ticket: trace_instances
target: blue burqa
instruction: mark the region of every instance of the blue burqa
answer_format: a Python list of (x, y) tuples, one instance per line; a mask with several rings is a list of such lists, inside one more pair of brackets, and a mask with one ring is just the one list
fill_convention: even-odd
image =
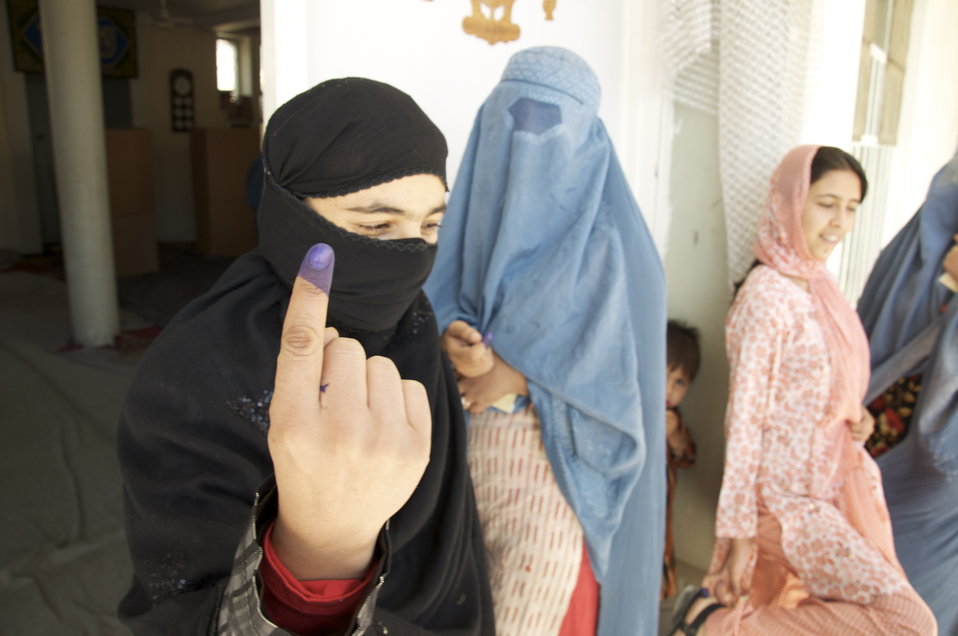
[(958, 635), (958, 445), (958, 298), (937, 280), (943, 272), (942, 262), (958, 230), (958, 155), (934, 177), (924, 205), (879, 255), (857, 308), (870, 341), (873, 374), (867, 399), (872, 400), (901, 376), (922, 373), (921, 387), (906, 439), (877, 459), (881, 471), (899, 559), (914, 587), (935, 613), (941, 634)]
[(665, 484), (664, 395), (666, 318), (664, 276), (659, 256), (624, 176), (607, 133), (597, 114), (600, 92), (596, 76), (581, 58), (561, 48), (541, 47), (518, 52), (510, 59), (500, 82), (479, 110), (450, 198), (449, 207), (441, 229), (437, 261), (426, 287), (442, 330), (458, 318), (493, 336), (493, 348), (506, 362), (524, 374), (540, 421), (544, 445), (559, 486), (582, 524), (595, 574), (600, 586), (600, 635), (656, 634), (664, 531)]

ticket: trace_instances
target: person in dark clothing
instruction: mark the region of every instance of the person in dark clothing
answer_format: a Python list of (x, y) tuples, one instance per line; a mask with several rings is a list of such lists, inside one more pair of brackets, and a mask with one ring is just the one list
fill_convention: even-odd
[(117, 444), (125, 485), (126, 527), (135, 578), (118, 611), (135, 634), (316, 634), (339, 633), (488, 635), (495, 633), (480, 529), (465, 458), (465, 426), (453, 370), (441, 351), (435, 318), (421, 288), (433, 264), (438, 226), (445, 208), (445, 139), (409, 96), (388, 85), (358, 77), (324, 82), (287, 102), (271, 117), (263, 144), (265, 187), (258, 215), (259, 247), (238, 259), (208, 293), (188, 305), (163, 332), (141, 363), (122, 410)]

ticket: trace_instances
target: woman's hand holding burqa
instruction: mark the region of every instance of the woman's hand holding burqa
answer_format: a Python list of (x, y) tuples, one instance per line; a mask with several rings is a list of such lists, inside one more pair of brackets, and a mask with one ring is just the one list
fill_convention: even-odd
[(386, 521), (406, 503), (420, 481), (429, 460), (431, 433), (431, 414), (426, 391), (419, 382), (402, 379), (392, 361), (379, 355), (368, 359), (359, 341), (339, 337), (335, 329), (325, 327), (334, 259), (331, 247), (321, 243), (310, 248), (297, 275), (283, 326), (270, 414), (268, 441), (278, 490), (279, 513), (272, 534), (273, 548), (286, 567), (300, 580), (362, 578), (369, 565), (378, 535)]

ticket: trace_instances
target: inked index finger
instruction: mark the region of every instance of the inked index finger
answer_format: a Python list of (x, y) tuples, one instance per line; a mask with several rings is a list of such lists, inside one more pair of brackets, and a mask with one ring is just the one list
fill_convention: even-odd
[(334, 253), (329, 245), (319, 243), (308, 249), (294, 283), (288, 308), (283, 325), (277, 365), (272, 405), (283, 408), (295, 408), (299, 399), (313, 394), (316, 398), (308, 403), (317, 405), (322, 377), (325, 331), (330, 289), (334, 267)]

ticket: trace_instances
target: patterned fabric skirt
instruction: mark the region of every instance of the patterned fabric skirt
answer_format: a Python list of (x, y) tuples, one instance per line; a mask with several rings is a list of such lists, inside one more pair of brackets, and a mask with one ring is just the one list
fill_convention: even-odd
[(805, 587), (794, 567), (786, 558), (782, 545), (782, 531), (778, 520), (760, 504), (758, 518), (757, 557), (750, 585), (750, 595), (734, 607), (720, 609), (712, 613), (705, 622), (705, 636), (732, 634), (739, 636), (870, 636), (880, 634), (908, 636), (936, 636), (937, 626), (934, 617), (928, 607), (910, 586), (896, 593), (881, 596), (868, 604), (812, 596)]
[(540, 425), (532, 406), (512, 414), (490, 409), (470, 418), (469, 443), (469, 464), (487, 551), (497, 631), (498, 636), (552, 636), (559, 634), (576, 586), (583, 557), (583, 532), (577, 518), (560, 491), (542, 443)]

